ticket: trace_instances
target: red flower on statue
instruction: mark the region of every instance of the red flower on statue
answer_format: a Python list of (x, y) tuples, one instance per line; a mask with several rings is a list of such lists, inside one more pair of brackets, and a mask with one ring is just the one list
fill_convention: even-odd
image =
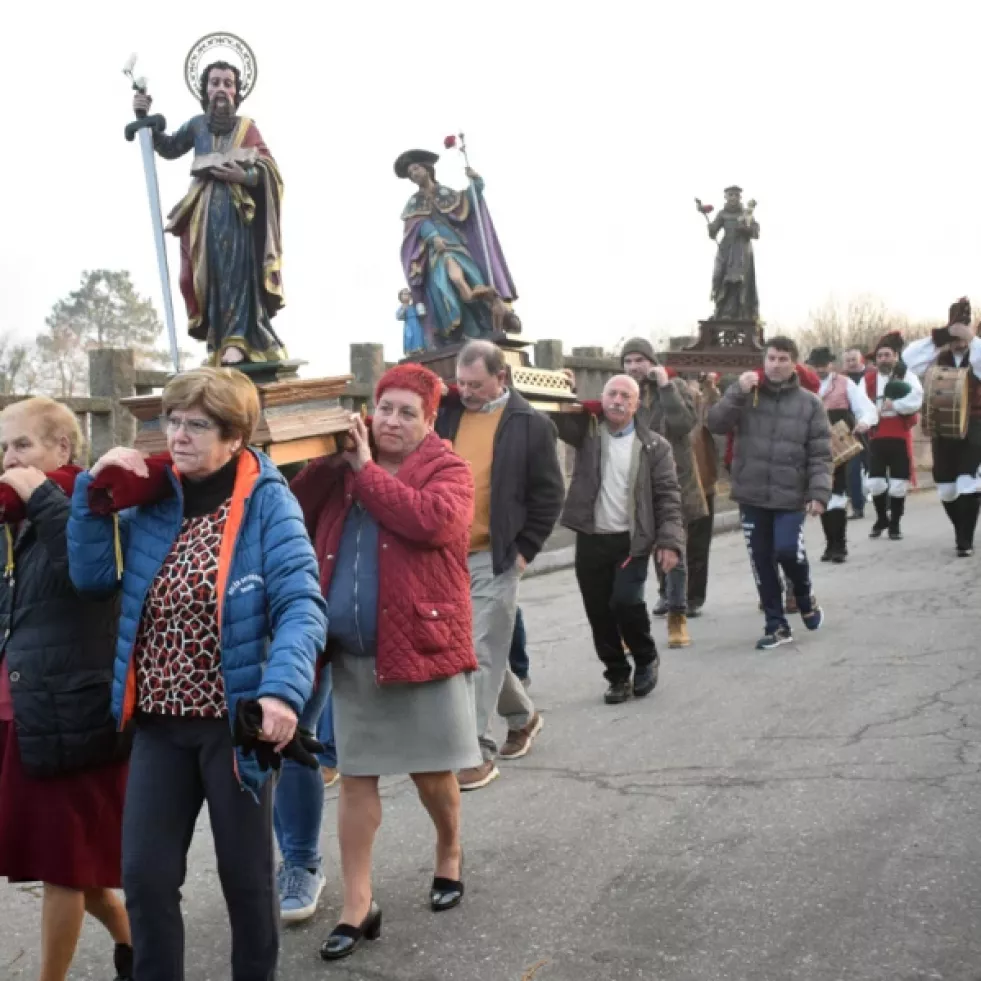
[(443, 142), (444, 148), (449, 149), (453, 148), (456, 144), (458, 138), (454, 135), (450, 135), (445, 137)]
[(710, 204), (701, 206), (701, 211), (707, 215), (714, 211), (714, 206)]

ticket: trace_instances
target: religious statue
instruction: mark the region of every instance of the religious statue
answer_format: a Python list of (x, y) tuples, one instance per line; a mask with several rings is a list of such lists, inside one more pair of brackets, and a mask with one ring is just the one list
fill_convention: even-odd
[[(210, 363), (273, 362), (286, 359), (286, 352), (270, 321), (284, 304), (282, 280), (281, 211), (283, 184), (278, 167), (252, 119), (237, 113), (255, 78), (254, 65), (249, 66), (246, 86), (241, 69), (225, 61), (213, 61), (198, 73), (191, 52), (184, 74), (203, 110), (170, 134), (153, 129), (152, 144), (158, 156), (172, 161), (194, 150), (190, 190), (168, 215), (166, 230), (181, 238), (180, 288), (187, 308), (189, 336), (206, 342)], [(135, 80), (133, 106), (137, 116), (146, 116), (153, 99)], [(232, 36), (214, 36), (225, 42)]]
[(707, 219), (709, 236), (715, 241), (720, 231), (724, 231), (724, 237), (719, 243), (713, 272), (712, 295), (715, 311), (712, 319), (721, 320), (757, 322), (759, 318), (759, 301), (757, 291), (752, 240), (759, 238), (759, 225), (754, 216), (756, 201), (751, 199), (745, 207), (742, 203), (742, 189), (736, 185), (725, 189), (725, 204), (713, 220), (708, 217), (714, 209), (711, 205), (704, 205), (696, 198), (697, 209)]
[[(436, 348), (473, 338), (493, 337), (520, 331), (520, 322), (510, 305), (517, 295), (483, 196), (484, 182), (468, 164), (465, 171), (471, 183), (467, 192), (456, 191), (436, 182), (435, 170), (438, 154), (423, 150), (409, 150), (398, 156), (394, 166), (397, 177), (410, 179), (418, 188), (403, 209), (402, 265), (414, 302), (423, 304), (427, 347)], [(446, 137), (445, 147), (456, 146), (456, 137)]]
[(396, 312), (396, 319), (403, 322), (403, 354), (407, 356), (426, 350), (425, 337), (421, 320), (425, 313), (425, 306), (421, 303), (414, 303), (411, 289), (405, 288), (399, 292), (399, 306)]

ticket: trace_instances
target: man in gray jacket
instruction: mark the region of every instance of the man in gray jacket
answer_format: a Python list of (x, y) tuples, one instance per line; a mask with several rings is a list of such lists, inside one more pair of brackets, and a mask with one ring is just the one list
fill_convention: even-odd
[(707, 422), (711, 432), (721, 434), (736, 433), (731, 475), (731, 498), (738, 503), (751, 561), (766, 619), (765, 631), (756, 648), (764, 651), (793, 641), (784, 607), (777, 565), (781, 566), (790, 581), (805, 627), (814, 631), (823, 624), (823, 612), (814, 599), (803, 534), (804, 514), (823, 515), (832, 491), (831, 433), (827, 413), (819, 397), (801, 387), (795, 368), (798, 356), (797, 346), (790, 338), (776, 337), (768, 341), (763, 369), (745, 372), (708, 413)]
[[(668, 573), (679, 563), (685, 544), (679, 486), (670, 444), (662, 437), (649, 431), (635, 417), (640, 393), (637, 383), (625, 374), (607, 381), (600, 406), (587, 403), (583, 414), (560, 413), (552, 416), (561, 438), (576, 448), (576, 465), (560, 522), (577, 533), (575, 570), (598, 656), (604, 664), (609, 687), (604, 700), (609, 704), (623, 703), (631, 694), (640, 698), (651, 693), (657, 682), (658, 656), (643, 593), (652, 552), (661, 571)], [(624, 648), (633, 656), (635, 668), (631, 687), (631, 670)]]
[[(686, 383), (660, 364), (650, 342), (641, 336), (626, 340), (621, 349), (621, 362), (624, 372), (638, 383), (641, 392), (636, 421), (644, 428), (667, 439), (671, 446), (680, 486), (683, 517), (686, 528), (708, 514), (706, 497), (700, 481), (693, 450), (693, 435), (698, 425), (699, 418), (693, 397)], [(659, 600), (653, 611), (655, 615), (668, 617), (668, 641), (671, 648), (688, 647), (691, 642), (687, 625), (687, 569), (684, 553), (681, 562), (667, 575), (659, 574)]]

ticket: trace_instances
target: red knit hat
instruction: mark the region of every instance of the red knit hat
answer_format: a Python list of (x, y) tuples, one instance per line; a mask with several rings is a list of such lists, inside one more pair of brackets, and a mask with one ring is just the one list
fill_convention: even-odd
[(436, 414), (441, 399), (442, 381), (433, 371), (418, 364), (409, 362), (397, 365), (387, 371), (378, 382), (375, 393), (375, 400), (378, 401), (387, 389), (396, 388), (405, 390), (418, 394), (422, 401), (424, 415), (426, 419), (432, 419)]

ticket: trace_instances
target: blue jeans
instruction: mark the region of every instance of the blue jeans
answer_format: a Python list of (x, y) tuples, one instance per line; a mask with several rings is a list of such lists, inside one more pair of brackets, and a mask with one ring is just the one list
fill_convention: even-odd
[[(283, 764), (276, 789), (273, 814), (275, 834), (285, 865), (315, 870), (321, 868), (320, 837), (324, 799), (324, 785), (320, 770), (303, 766), (287, 759)], [(316, 731), (318, 738), (325, 746), (325, 753), (319, 757), (322, 766), (336, 766), (336, 751), (334, 746), (330, 670), (328, 664), (322, 671), (317, 689), (301, 715), (299, 725), (309, 731)]]
[(813, 610), (812, 589), (809, 567), (804, 545), (803, 527), (805, 516), (804, 511), (781, 511), (741, 505), (740, 510), (743, 529), (760, 598), (766, 618), (765, 632), (770, 634), (780, 627), (790, 629), (785, 614), (778, 566), (782, 568), (791, 585), (801, 614), (808, 614)]
[(519, 606), (516, 613), (515, 623), (509, 655), (509, 665), (512, 671), (519, 680), (523, 681), (529, 676), (530, 668), (530, 661), (526, 647), (526, 632), (522, 612)]
[(863, 513), (866, 501), (863, 483), (863, 469), (865, 465), (865, 454), (864, 452), (851, 460), (847, 465), (847, 488), (853, 511), (859, 513)]

